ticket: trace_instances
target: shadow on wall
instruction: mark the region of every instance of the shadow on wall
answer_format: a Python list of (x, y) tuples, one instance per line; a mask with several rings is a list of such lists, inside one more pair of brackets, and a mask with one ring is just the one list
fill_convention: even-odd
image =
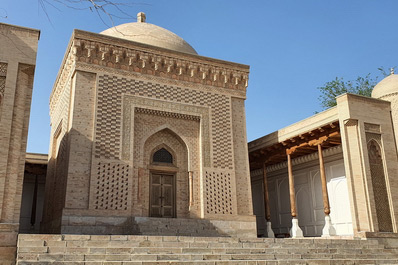
[[(27, 158), (25, 162), (24, 179), (23, 183), (22, 200), (20, 214), (19, 229), (19, 233), (39, 233), (40, 229), (40, 223), (42, 219), (43, 206), (44, 198), (44, 192), (46, 177), (47, 167), (47, 163), (43, 164), (42, 162), (32, 161), (28, 158), (31, 154), (27, 153)], [(43, 156), (43, 157), (47, 158), (47, 155)]]

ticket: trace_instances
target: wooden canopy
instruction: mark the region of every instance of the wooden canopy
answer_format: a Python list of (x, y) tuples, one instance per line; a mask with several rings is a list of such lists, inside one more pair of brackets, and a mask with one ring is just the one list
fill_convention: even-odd
[(310, 154), (318, 151), (317, 145), (321, 144), (324, 149), (340, 145), (341, 141), (339, 122), (335, 120), (335, 122), (325, 125), (302, 134), (293, 137), (266, 147), (260, 148), (249, 153), (250, 170), (261, 168), (265, 165), (273, 165), (287, 160), (286, 154), (290, 154), (291, 158), (294, 158)]

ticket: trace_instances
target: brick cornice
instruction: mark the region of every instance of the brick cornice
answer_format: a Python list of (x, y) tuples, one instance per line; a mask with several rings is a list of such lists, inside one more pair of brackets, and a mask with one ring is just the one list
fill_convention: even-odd
[(50, 98), (50, 113), (58, 101), (59, 96), (76, 63), (84, 63), (88, 65), (96, 65), (100, 67), (116, 70), (122, 70), (128, 72), (159, 77), (175, 81), (183, 81), (189, 83), (211, 87), (219, 88), (246, 93), (246, 89), (248, 82), (249, 66), (241, 64), (214, 59), (201, 56), (174, 51), (126, 40), (89, 32), (79, 30), (75, 30), (69, 44)]
[(125, 46), (120, 46), (114, 43), (109, 43), (107, 39), (103, 40), (93, 40), (81, 38), (75, 38), (73, 41), (73, 49), (76, 56), (76, 61), (119, 69), (137, 72), (148, 75), (159, 76), (176, 80), (187, 81), (212, 86), (238, 90), (246, 90), (248, 79), (248, 70), (238, 65), (229, 64), (207, 60), (207, 58), (199, 56), (190, 56), (183, 53), (174, 53), (155, 47), (151, 49), (145, 48), (132, 42)]
[(71, 51), (70, 47), (68, 47), (68, 49), (66, 53), (60, 69), (58, 73), (57, 78), (53, 87), (52, 93), (51, 93), (49, 102), (50, 108), (50, 115), (52, 114), (58, 101), (61, 94), (67, 82), (71, 77), (72, 71), (74, 67), (75, 61), (75, 57)]

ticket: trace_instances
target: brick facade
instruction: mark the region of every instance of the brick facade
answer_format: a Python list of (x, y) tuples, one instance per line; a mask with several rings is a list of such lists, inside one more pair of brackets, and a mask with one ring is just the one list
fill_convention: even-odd
[[(89, 225), (91, 217), (151, 217), (151, 179), (153, 174), (167, 173), (173, 175), (175, 191), (174, 198), (174, 217), (217, 220), (225, 220), (225, 223), (213, 222), (215, 226), (233, 233), (233, 220), (250, 224), (236, 229), (254, 237), (255, 220), (252, 214), (250, 184), (248, 166), (244, 111), (248, 66), (173, 51), (102, 35), (75, 30), (51, 96), (50, 113), (52, 126), (50, 156), (43, 231), (54, 232), (74, 232), (71, 221), (76, 215), (86, 217), (74, 231), (89, 230), (94, 233), (109, 233), (111, 229), (80, 228)], [(161, 146), (167, 149), (175, 160), (172, 165), (155, 165), (150, 158)]]
[(39, 37), (39, 31), (0, 23), (0, 134), (0, 260), (6, 262), (15, 259), (16, 240), (19, 227), (19, 222), (26, 147), (32, 91), (38, 41)]

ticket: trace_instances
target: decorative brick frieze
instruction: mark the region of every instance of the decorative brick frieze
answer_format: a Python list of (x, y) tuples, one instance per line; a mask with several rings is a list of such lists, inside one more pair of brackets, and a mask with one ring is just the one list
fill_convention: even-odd
[(136, 113), (144, 113), (146, 114), (159, 116), (170, 117), (181, 119), (185, 119), (192, 120), (200, 121), (200, 117), (198, 116), (184, 114), (172, 112), (155, 110), (151, 109), (143, 108), (136, 107), (135, 110)]
[(76, 61), (105, 66), (112, 68), (127, 70), (145, 74), (165, 77), (178, 80), (187, 81), (231, 89), (246, 90), (248, 83), (248, 69), (239, 69), (236, 67), (228, 67), (215, 64), (210, 64), (198, 56), (197, 58), (182, 56), (183, 54), (177, 57), (173, 54), (166, 54), (163, 52), (150, 51), (143, 49), (136, 45), (124, 45), (123, 47), (113, 43), (111, 44), (107, 39), (101, 40), (98, 38), (94, 40), (75, 38), (72, 44), (73, 53), (76, 55)]
[(96, 66), (105, 67), (107, 72), (114, 70), (123, 70), (130, 73), (136, 73), (173, 80), (179, 82), (183, 82), (210, 87), (227, 89), (233, 91), (241, 91), (245, 95), (246, 89), (248, 82), (249, 66), (213, 59), (209, 60), (209, 58), (170, 51), (159, 48), (153, 49), (153, 47), (147, 48), (143, 45), (135, 42), (125, 41), (96, 34), (76, 30), (70, 43), (60, 70), (58, 74), (57, 80), (50, 98), (50, 113), (53, 111), (65, 82), (73, 72), (73, 68), (79, 63), (87, 64), (92, 68)]
[(67, 52), (65, 56), (64, 61), (58, 74), (57, 79), (54, 85), (53, 90), (50, 96), (50, 117), (54, 112), (57, 104), (61, 95), (65, 88), (67, 84), (70, 80), (73, 73), (73, 69), (75, 60), (75, 56), (71, 52)]
[(161, 76), (149, 75), (142, 75), (141, 73), (137, 72), (120, 69), (112, 68), (105, 66), (98, 65), (94, 65), (83, 62), (76, 62), (73, 70), (77, 70), (89, 72), (101, 73), (105, 73), (113, 75), (128, 78), (138, 78), (141, 80), (146, 80), (150, 82), (157, 82), (174, 86), (182, 86), (196, 90), (207, 91), (211, 93), (216, 93), (230, 96), (238, 98), (246, 99), (246, 92), (243, 90), (233, 90), (221, 87), (217, 87), (211, 86), (204, 84), (186, 81), (172, 79)]

